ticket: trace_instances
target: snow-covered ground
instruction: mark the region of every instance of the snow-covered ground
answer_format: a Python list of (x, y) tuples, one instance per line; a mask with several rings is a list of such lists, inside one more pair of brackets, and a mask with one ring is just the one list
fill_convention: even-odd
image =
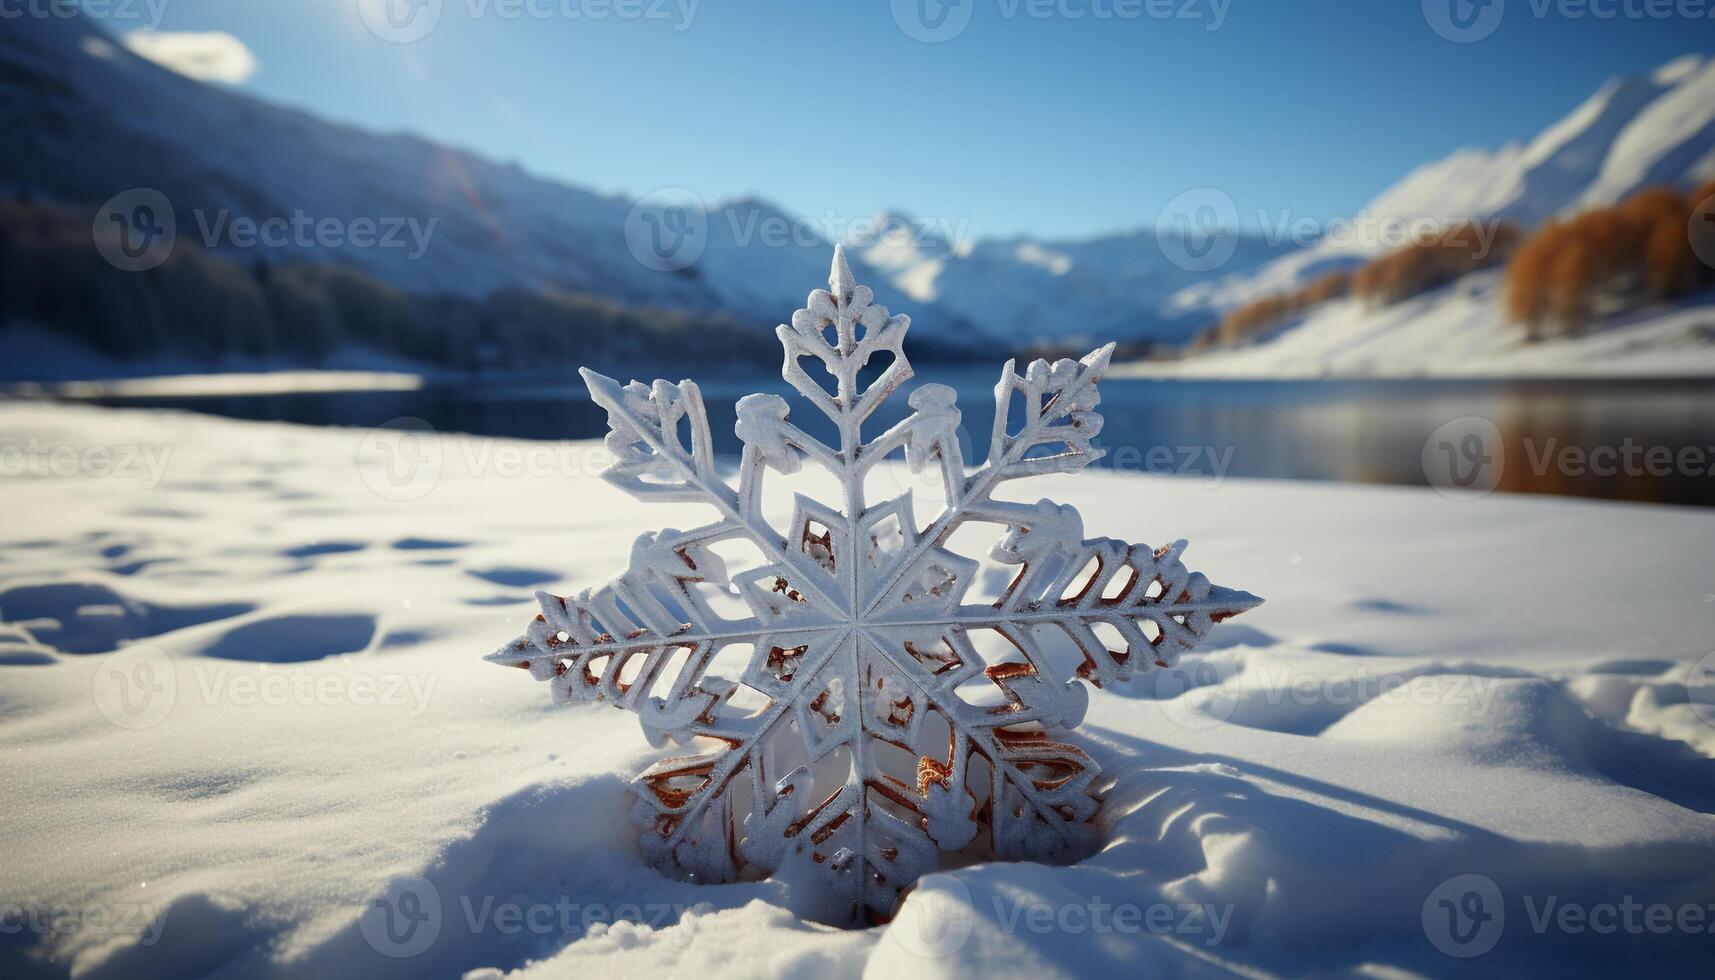
[(529, 678), (479, 659), (529, 619), (531, 589), (578, 590), (621, 569), (636, 531), (700, 519), (691, 505), (641, 505), (599, 481), (600, 443), (550, 444), (421, 435), (411, 460), (377, 455), (371, 434), (154, 412), (0, 403), (0, 632), (0, 784), (6, 787), (6, 844), (0, 862), (0, 975), (409, 977), (517, 970), (529, 976), (746, 976), (1361, 975), (1706, 975), (1715, 935), (1715, 516), (1708, 511), (1497, 495), (1457, 501), (1428, 490), (1090, 474), (1033, 481), (1027, 492), (1078, 504), (1088, 532), (1158, 543), (1188, 536), (1197, 568), (1270, 601), (1216, 632), (1180, 669), (1093, 694), (1079, 739), (1110, 775), (1099, 853), (1073, 867), (991, 863), (927, 877), (892, 925), (848, 932), (795, 920), (771, 883), (702, 886), (665, 879), (643, 864), (628, 820), (625, 781), (655, 755), (625, 711), (551, 708)]
[(1506, 322), (1500, 307), (1501, 271), (1472, 274), (1452, 285), (1394, 305), (1372, 310), (1354, 298), (1328, 302), (1289, 322), (1255, 344), (1228, 351), (1209, 352), (1170, 362), (1145, 362), (1116, 366), (1113, 374), (1136, 376), (1267, 378), (1324, 377), (1702, 377), (1715, 375), (1715, 293), (1705, 293), (1674, 305), (1641, 310), (1607, 319), (1585, 337), (1528, 342), (1523, 325)]

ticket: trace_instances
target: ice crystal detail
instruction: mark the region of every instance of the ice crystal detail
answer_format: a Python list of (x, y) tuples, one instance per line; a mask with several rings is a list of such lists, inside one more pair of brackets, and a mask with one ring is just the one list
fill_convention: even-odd
[[(1174, 662), (1217, 623), (1262, 601), (1215, 585), (1183, 565), (1184, 540), (1158, 549), (1083, 535), (1081, 517), (1070, 506), (996, 499), (999, 485), (1024, 476), (1079, 470), (1101, 457), (1097, 386), (1113, 346), (1079, 360), (1035, 361), (1020, 375), (1009, 360), (995, 389), (996, 416), (986, 462), (973, 468), (963, 457), (953, 389), (931, 383), (909, 395), (912, 414), (866, 443), (863, 424), (913, 374), (901, 347), (910, 321), (875, 304), (836, 249), (829, 283), (776, 332), (785, 350), (784, 378), (834, 424), (837, 447), (800, 430), (779, 396), (752, 394), (737, 402), (736, 433), (743, 444), (735, 488), (717, 471), (702, 394), (692, 381), (621, 384), (586, 369), (581, 374), (610, 421), (608, 481), (642, 499), (700, 502), (715, 509), (717, 520), (693, 529), (646, 533), (636, 540), (627, 572), (572, 599), (538, 592), (541, 611), (523, 634), (488, 659), (529, 670), (562, 703), (606, 701), (636, 712), (651, 743), (691, 745), (696, 754), (659, 761), (638, 777), (632, 814), (646, 859), (661, 869), (711, 883), (773, 875), (787, 882), (792, 906), (807, 916), (836, 923), (890, 918), (902, 893), (950, 852), (1009, 860), (1078, 857), (1092, 845), (1099, 769), (1082, 750), (1056, 739), (1081, 721), (1089, 697), (1081, 680), (1099, 688)], [(864, 480), (885, 458), (902, 455), (910, 472), (932, 475), (945, 502), (932, 520), (918, 522), (909, 492), (871, 504)], [(789, 526), (778, 530), (761, 513), (764, 480), (798, 474), (806, 461), (830, 474), (842, 499), (835, 506), (798, 494)], [(1015, 570), (997, 599), (966, 603), (979, 563), (947, 549), (953, 533), (973, 523), (998, 529), (990, 558)], [(739, 542), (763, 557), (751, 567), (730, 572), (717, 548)], [(708, 668), (730, 649), (746, 663), (738, 677), (719, 677)], [(746, 614), (730, 618), (715, 607), (722, 598)], [(806, 363), (832, 379), (826, 388), (806, 370)]]

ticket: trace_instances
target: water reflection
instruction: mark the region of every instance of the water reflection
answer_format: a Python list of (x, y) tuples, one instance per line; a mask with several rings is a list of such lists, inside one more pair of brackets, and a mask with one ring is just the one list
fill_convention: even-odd
[[(1473, 415), (1493, 421), (1502, 436), (1497, 490), (1715, 506), (1715, 385), (1708, 382), (1264, 381), (1162, 381), (1111, 378), (1102, 384), (1102, 412), (1108, 421), (1098, 442), (1110, 451), (1104, 466), (1167, 473), (1425, 485), (1424, 444), (1443, 422)], [(421, 417), (443, 432), (542, 439), (593, 438), (605, 433), (605, 415), (574, 382), (508, 380), (459, 385), (432, 385), (409, 391), (311, 392), (241, 396), (101, 398), (102, 404), (180, 408), (246, 419), (366, 427), (404, 416)], [(930, 369), (929, 379), (959, 388), (967, 449), (978, 459), (985, 453), (994, 414), (993, 375)], [(731, 425), (736, 398), (756, 389), (793, 395), (776, 376), (763, 379), (726, 379), (703, 384), (718, 452), (734, 455), (740, 447)], [(794, 420), (814, 434), (832, 438), (832, 429), (794, 397)], [(897, 397), (875, 418), (875, 432), (905, 414), (905, 398)]]

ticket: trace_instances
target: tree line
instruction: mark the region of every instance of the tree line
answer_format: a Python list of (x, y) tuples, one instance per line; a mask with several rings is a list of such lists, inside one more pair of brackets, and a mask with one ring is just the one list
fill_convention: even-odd
[(1523, 243), (1506, 273), (1506, 301), (1509, 317), (1525, 324), (1532, 339), (1581, 333), (1600, 317), (1694, 292), (1715, 283), (1715, 271), (1697, 256), (1715, 256), (1715, 223), (1695, 220), (1700, 203), (1715, 196), (1714, 180), (1687, 195), (1665, 186), (1646, 189), (1615, 205), (1548, 222)]
[(1715, 197), (1715, 180), (1687, 194), (1667, 187), (1649, 187), (1614, 205), (1551, 221), (1527, 235), (1510, 225), (1495, 226), (1487, 240), (1475, 222), (1458, 223), (1352, 269), (1328, 273), (1297, 289), (1242, 304), (1196, 335), (1186, 352), (1239, 346), (1325, 302), (1349, 296), (1372, 308), (1394, 304), (1431, 291), (1478, 270), (1505, 263), (1503, 310), (1509, 320), (1523, 324), (1530, 341), (1577, 334), (1605, 316), (1702, 290), (1715, 283), (1715, 270), (1698, 256), (1715, 256), (1715, 222), (1694, 220), (1702, 203)]
[(215, 365), (234, 357), (317, 365), (339, 348), (357, 346), (434, 366), (456, 368), (532, 369), (645, 356), (653, 362), (760, 365), (779, 361), (779, 346), (771, 331), (728, 315), (625, 306), (588, 294), (506, 288), (482, 297), (409, 293), (348, 264), (308, 262), (244, 264), (206, 250), (182, 236), (164, 263), (146, 271), (123, 271), (107, 263), (93, 246), (91, 222), (77, 211), (20, 197), (0, 203), (0, 328), (25, 322), (65, 336), (119, 361), (173, 354)]

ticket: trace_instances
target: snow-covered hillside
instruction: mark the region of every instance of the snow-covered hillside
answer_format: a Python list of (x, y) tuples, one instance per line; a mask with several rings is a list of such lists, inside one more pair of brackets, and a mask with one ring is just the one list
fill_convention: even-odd
[[(24, 18), (0, 35), (0, 186), (90, 208), (124, 190), (143, 186), (162, 190), (180, 213), (180, 235), (201, 234), (193, 215), (264, 218), (304, 213), (316, 219), (405, 218), (436, 222), (431, 245), (419, 258), (397, 249), (250, 247), (234, 258), (345, 260), (406, 289), (479, 295), (506, 285), (594, 292), (627, 304), (730, 311), (766, 322), (802, 300), (800, 284), (824, 269), (833, 237), (845, 237), (855, 271), (891, 309), (912, 308), (922, 337), (997, 338), (1014, 344), (1069, 337), (1185, 339), (1192, 327), (1161, 302), (1202, 277), (1169, 261), (1153, 231), (1066, 242), (965, 240), (953, 220), (943, 228), (893, 214), (882, 223), (905, 234), (888, 234), (859, 219), (840, 223), (864, 231), (848, 235), (755, 198), (707, 203), (682, 270), (657, 271), (634, 258), (626, 240), (635, 200), (588, 191), (413, 134), (372, 134), (177, 75), (131, 53), (100, 29), (77, 18)], [(1240, 237), (1228, 271), (1250, 269), (1286, 250)]]
[[(1503, 316), (1499, 271), (1489, 271), (1403, 303), (1372, 309), (1353, 299), (1329, 302), (1279, 326), (1250, 347), (1196, 355), (1182, 362), (1132, 365), (1121, 370), (1150, 375), (1259, 377), (1340, 376), (1715, 376), (1715, 296), (1706, 295), (1598, 321), (1590, 337), (1526, 344), (1523, 329)], [(1398, 224), (1415, 220), (1511, 222), (1528, 229), (1549, 218), (1615, 203), (1648, 186), (1689, 187), (1715, 176), (1715, 58), (1688, 56), (1644, 76), (1616, 79), (1532, 141), (1495, 150), (1465, 149), (1418, 169), (1370, 203), (1361, 214), (1369, 222)], [(1355, 265), (1385, 251), (1384, 245), (1354, 236), (1300, 250), (1249, 273), (1233, 271), (1182, 290), (1166, 304), (1178, 315), (1200, 317), (1205, 324), (1246, 303), (1291, 292), (1326, 272)]]
[[(1551, 216), (1612, 204), (1647, 186), (1660, 185), (1692, 186), (1715, 176), (1715, 59), (1687, 55), (1646, 75), (1613, 79), (1573, 111), (1529, 141), (1496, 149), (1466, 148), (1418, 168), (1361, 209), (1358, 218), (1381, 226), (1427, 218), (1441, 221), (1502, 220), (1530, 229)], [(1322, 243), (1279, 259), (1251, 272), (1232, 268), (1177, 293), (1167, 305), (1177, 315), (1203, 314), (1204, 319), (1261, 297), (1287, 292), (1332, 269), (1348, 266), (1384, 251), (1388, 245), (1355, 235), (1338, 243)]]
[(1466, 149), (1419, 168), (1373, 201), (1365, 210), (1380, 217), (1499, 218), (1530, 227), (1560, 212), (1613, 204), (1640, 188), (1656, 184), (1693, 184), (1715, 174), (1715, 60), (1688, 55), (1648, 75), (1613, 79), (1567, 116), (1524, 145), (1515, 144), (1493, 151)]
[(1580, 338), (1527, 342), (1522, 325), (1505, 322), (1499, 298), (1501, 272), (1493, 270), (1466, 277), (1455, 284), (1393, 305), (1374, 309), (1350, 297), (1326, 303), (1284, 324), (1255, 345), (1197, 355), (1176, 361), (1143, 362), (1115, 366), (1114, 374), (1134, 376), (1262, 378), (1327, 377), (1715, 377), (1715, 293), (1706, 293), (1675, 304), (1643, 309), (1604, 321), (1598, 331)]
[[(875, 247), (861, 251), (872, 266), (884, 272), (895, 287), (923, 301), (933, 302), (965, 317), (999, 338), (1027, 342), (1045, 337), (1099, 339), (1149, 337), (1176, 342), (1186, 339), (1199, 323), (1185, 317), (1185, 311), (1167, 302), (1169, 298), (1208, 277), (1192, 263), (1177, 263), (1154, 230), (1071, 241), (1039, 240), (1027, 237), (956, 242), (952, 249), (920, 249), (914, 254), (898, 248)], [(1296, 245), (1269, 245), (1261, 236), (1230, 235), (1233, 253), (1221, 268), (1228, 274), (1239, 274), (1296, 251)]]
[[(313, 219), (405, 218), (436, 225), (424, 250), (285, 245), (232, 250), (226, 236), (214, 243), (246, 264), (258, 257), (349, 262), (408, 290), (479, 295), (504, 286), (590, 292), (627, 304), (730, 311), (767, 325), (803, 300), (801, 285), (825, 271), (832, 244), (813, 237), (814, 229), (755, 199), (708, 205), (705, 235), (688, 240), (698, 259), (689, 269), (661, 271), (635, 259), (626, 239), (635, 201), (581, 189), (415, 135), (371, 133), (180, 76), (133, 54), (99, 28), (80, 18), (14, 18), (0, 35), (0, 187), (90, 208), (122, 191), (144, 186), (162, 191), (175, 208), (180, 237), (199, 237), (218, 220), (288, 218), (300, 212)], [(958, 317), (918, 301), (925, 333), (971, 331)], [(856, 260), (853, 264), (885, 304), (901, 308), (907, 298)], [(765, 230), (789, 225), (791, 235), (765, 238)]]
[[(402, 217), (437, 221), (432, 246), (417, 259), (405, 250), (288, 246), (268, 257), (346, 261), (407, 289), (479, 295), (504, 285), (592, 292), (628, 304), (729, 311), (767, 324), (802, 300), (798, 286), (824, 266), (832, 237), (845, 237), (855, 271), (891, 309), (912, 309), (922, 337), (994, 338), (1014, 346), (1043, 340), (1155, 338), (1179, 342), (1219, 312), (1369, 255), (1362, 244), (1306, 248), (1239, 234), (1231, 258), (1211, 273), (1175, 261), (1154, 229), (1074, 240), (967, 238), (958, 222), (889, 214), (857, 235), (821, 227), (757, 198), (710, 204), (696, 262), (681, 271), (656, 271), (633, 257), (626, 235), (635, 200), (585, 190), (414, 135), (367, 133), (177, 75), (127, 51), (99, 28), (76, 18), (24, 18), (0, 35), (0, 186), (89, 207), (131, 187), (159, 188), (181, 210), (181, 234), (199, 234), (193, 213), (261, 218), (306, 213), (316, 218)], [(1497, 217), (1529, 224), (1565, 209), (1610, 202), (1647, 183), (1684, 182), (1715, 174), (1715, 59), (1687, 57), (1646, 76), (1615, 80), (1534, 140), (1494, 150), (1466, 149), (1412, 173), (1364, 209), (1371, 218)]]
[[(650, 870), (627, 818), (626, 780), (656, 757), (629, 714), (598, 706), (554, 707), (524, 675), (480, 660), (530, 616), (532, 588), (564, 593), (597, 584), (625, 563), (637, 529), (704, 520), (694, 504), (638, 503), (599, 480), (600, 442), (562, 445), (446, 436), (431, 445), (438, 466), (402, 475), (363, 447), (365, 432), (45, 404), (0, 404), (0, 443), (57, 447), (104, 468), (6, 478), (1, 492), (0, 573), (0, 774), (9, 810), (0, 879), (0, 976), (401, 978), (426, 976), (667, 977), (1455, 976), (1692, 976), (1708, 968), (1707, 931), (1534, 929), (1544, 904), (1697, 910), (1715, 903), (1715, 674), (1706, 669), (1715, 605), (1708, 601), (1715, 528), (1705, 511), (1504, 495), (1459, 502), (1429, 490), (1086, 474), (1030, 487), (1081, 509), (1088, 532), (1153, 542), (1192, 537), (1202, 568), (1270, 599), (1169, 671), (1092, 693), (1079, 741), (1111, 776), (1098, 853), (1071, 867), (995, 862), (929, 875), (890, 925), (846, 932), (795, 919), (777, 882), (698, 886)], [(1470, 891), (1468, 874), (1488, 881), (1500, 927), (1455, 936), (1437, 902)], [(1593, 596), (1624, 615), (1589, 615)]]

